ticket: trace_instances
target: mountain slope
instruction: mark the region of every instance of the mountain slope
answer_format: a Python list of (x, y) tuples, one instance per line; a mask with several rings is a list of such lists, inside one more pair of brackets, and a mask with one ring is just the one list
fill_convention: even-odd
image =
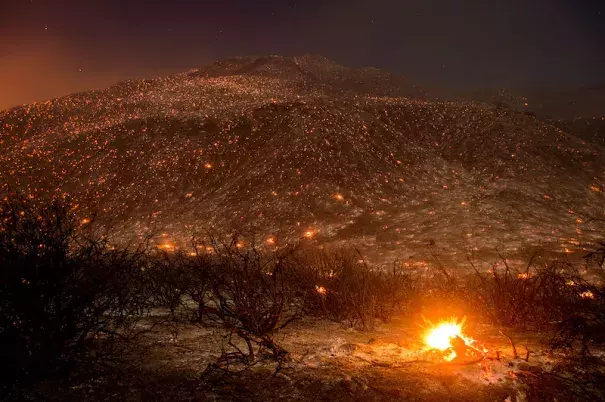
[(421, 91), (399, 78), (370, 69), (352, 70), (318, 57), (287, 58), (274, 56), (230, 60), (171, 77), (150, 80), (126, 82), (106, 90), (77, 94), (0, 113), (0, 181), (3, 189), (19, 187), (35, 198), (45, 193), (70, 195), (80, 204), (83, 217), (95, 209), (107, 211), (120, 238), (127, 239), (155, 228), (166, 235), (159, 240), (187, 244), (192, 232), (212, 227), (226, 232), (253, 228), (261, 238), (275, 236), (281, 242), (312, 232), (316, 241), (341, 243), (352, 241), (378, 261), (397, 256), (423, 258), (432, 253), (462, 261), (466, 252), (488, 253), (499, 247), (512, 255), (539, 244), (555, 251), (572, 250), (595, 236), (582, 221), (603, 215), (604, 148), (576, 137), (521, 112), (473, 102), (426, 102)]

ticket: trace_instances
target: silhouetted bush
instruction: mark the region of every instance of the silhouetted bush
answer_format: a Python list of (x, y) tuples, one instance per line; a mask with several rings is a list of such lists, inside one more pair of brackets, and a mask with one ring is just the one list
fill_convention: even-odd
[(8, 384), (18, 381), (34, 381), (54, 373), (60, 373), (70, 369), (91, 345), (90, 341), (96, 334), (119, 336), (118, 328), (129, 329), (134, 309), (140, 312), (145, 306), (145, 297), (135, 285), (140, 276), (140, 261), (144, 258), (142, 250), (131, 252), (109, 249), (105, 240), (88, 237), (78, 231), (79, 225), (67, 204), (58, 201), (36, 202), (16, 195), (0, 203), (0, 361), (11, 370), (3, 374), (3, 380)]
[(483, 312), (496, 324), (527, 330), (538, 330), (551, 336), (550, 344), (552, 349), (578, 352), (582, 355), (589, 353), (589, 345), (596, 343), (605, 343), (605, 289), (601, 278), (605, 278), (602, 267), (604, 256), (602, 247), (586, 255), (586, 264), (593, 264), (592, 279), (580, 274), (578, 265), (570, 262), (555, 260), (543, 265), (534, 264), (532, 259), (523, 270), (513, 269), (504, 258), (485, 273), (480, 273), (476, 268), (476, 278), (466, 283), (470, 293), (483, 304)]
[(551, 338), (551, 348), (560, 349), (573, 352), (577, 352), (583, 356), (589, 355), (591, 345), (605, 343), (605, 285), (603, 281), (605, 277), (605, 243), (600, 242), (594, 250), (586, 255), (584, 261), (587, 275), (581, 275), (576, 271), (566, 281), (566, 288), (561, 292), (565, 295), (563, 303), (557, 307), (561, 318), (557, 323), (555, 335)]
[(185, 275), (187, 282), (185, 289), (186, 296), (195, 304), (194, 312), (190, 317), (192, 321), (202, 322), (212, 283), (212, 266), (209, 254), (196, 249), (195, 255), (188, 258), (185, 268)]
[(391, 269), (370, 266), (362, 257), (360, 253), (352, 249), (342, 249), (329, 252), (316, 253), (310, 261), (315, 273), (316, 293), (315, 299), (319, 301), (320, 310), (327, 318), (340, 322), (346, 322), (350, 327), (365, 330), (373, 329), (377, 318), (385, 322), (389, 320), (394, 313), (402, 311), (407, 305), (412, 294), (412, 277), (396, 261)]
[(187, 294), (187, 290), (192, 284), (193, 278), (189, 276), (187, 270), (189, 261), (185, 255), (181, 252), (165, 252), (161, 251), (153, 254), (149, 259), (149, 263), (145, 275), (149, 287), (150, 300), (155, 306), (168, 308), (171, 315), (175, 315), (177, 307), (181, 305), (183, 296)]
[[(305, 295), (299, 291), (293, 277), (297, 273), (296, 261), (293, 257), (294, 247), (289, 247), (273, 252), (261, 252), (253, 246), (244, 248), (239, 248), (236, 237), (229, 244), (213, 243), (213, 250), (209, 304), (204, 310), (213, 314), (227, 332), (227, 344), (231, 349), (225, 350), (216, 365), (223, 366), (235, 362), (253, 363), (260, 358), (268, 357), (280, 363), (288, 353), (274, 341), (274, 334), (302, 315)], [(246, 344), (242, 349), (233, 338), (234, 334)]]
[(564, 302), (565, 295), (561, 291), (565, 289), (566, 277), (565, 271), (568, 267), (558, 263), (542, 266), (535, 265), (532, 259), (523, 270), (513, 269), (504, 257), (492, 266), (488, 272), (481, 273), (477, 270), (471, 291), (484, 305), (487, 316), (500, 325), (525, 329), (543, 329), (560, 316), (559, 308)]
[(169, 309), (170, 317), (175, 323), (184, 321), (201, 323), (212, 282), (212, 266), (211, 255), (205, 250), (186, 253), (182, 250), (172, 251), (159, 250), (149, 254), (148, 261), (148, 266), (145, 271), (146, 287), (149, 293), (150, 302), (156, 307), (164, 307)]

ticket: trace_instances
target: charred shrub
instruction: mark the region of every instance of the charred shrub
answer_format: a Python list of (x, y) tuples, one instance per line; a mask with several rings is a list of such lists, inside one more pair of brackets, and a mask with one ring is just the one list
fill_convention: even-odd
[(605, 277), (604, 263), (605, 259), (605, 243), (599, 243), (595, 249), (586, 256), (584, 261), (585, 275), (581, 275), (576, 271), (565, 282), (565, 288), (561, 291), (565, 296), (565, 302), (558, 307), (561, 319), (557, 322), (556, 331), (551, 341), (551, 348), (577, 353), (584, 357), (590, 354), (590, 345), (605, 343), (605, 287), (602, 282)]
[(194, 303), (194, 310), (190, 317), (192, 321), (201, 322), (203, 318), (205, 309), (208, 302), (209, 294), (211, 290), (212, 279), (211, 275), (212, 271), (212, 266), (209, 255), (196, 250), (195, 255), (188, 258), (184, 268), (186, 281), (185, 292), (186, 296)]
[(176, 322), (184, 320), (195, 322), (201, 322), (205, 306), (211, 286), (211, 262), (208, 253), (199, 251), (188, 253), (179, 250), (174, 252), (159, 251), (150, 253), (148, 266), (145, 272), (145, 277), (151, 303), (157, 307), (163, 307), (169, 310), (169, 317)]
[(69, 369), (85, 355), (90, 346), (90, 339), (101, 333), (116, 335), (118, 327), (124, 328), (129, 325), (132, 310), (145, 305), (134, 285), (142, 253), (110, 250), (104, 240), (90, 238), (78, 232), (78, 223), (70, 212), (70, 206), (58, 201), (36, 202), (17, 196), (4, 198), (0, 206), (0, 359), (10, 370), (3, 378), (7, 385), (16, 381), (32, 381)]
[(378, 272), (379, 278), (379, 291), (377, 297), (378, 302), (376, 314), (379, 319), (384, 322), (388, 322), (394, 314), (407, 313), (413, 308), (411, 301), (416, 296), (418, 281), (411, 272), (406, 267), (396, 260), (390, 268)]
[(486, 315), (499, 325), (529, 329), (538, 329), (542, 330), (548, 328), (551, 322), (558, 319), (561, 313), (560, 308), (568, 301), (564, 291), (568, 275), (567, 271), (570, 267), (563, 263), (555, 262), (542, 266), (533, 263), (533, 259), (521, 270), (512, 267), (503, 257), (500, 262), (494, 263), (488, 271), (482, 273), (475, 269), (476, 274), (471, 289), (475, 293), (475, 297), (483, 303)]
[(590, 354), (590, 349), (591, 345), (605, 343), (605, 304), (604, 299), (605, 295), (602, 289), (598, 289), (593, 286), (581, 286), (581, 291), (566, 306), (561, 319), (557, 324), (555, 333), (551, 340), (551, 348), (555, 350), (562, 350), (570, 352), (576, 352), (583, 356)]
[[(293, 256), (294, 248), (290, 247), (273, 252), (264, 253), (253, 247), (239, 248), (235, 239), (228, 244), (214, 244), (213, 265), (212, 269), (210, 299), (205, 311), (209, 312), (221, 323), (227, 334), (227, 344), (231, 350), (225, 350), (217, 365), (227, 365), (234, 361), (252, 363), (261, 358), (271, 358), (281, 363), (288, 353), (274, 341), (274, 334), (302, 315), (304, 303), (304, 295), (299, 292), (291, 275), (296, 272), (296, 262)], [(234, 334), (240, 342), (233, 338)]]
[(313, 258), (312, 265), (316, 274), (315, 298), (319, 301), (320, 310), (327, 318), (340, 322), (346, 322), (350, 327), (365, 330), (374, 329), (375, 319), (379, 318), (385, 322), (389, 320), (393, 314), (405, 308), (410, 298), (412, 289), (412, 278), (396, 261), (391, 269), (370, 266), (356, 250), (344, 250), (317, 253)]
[(504, 259), (486, 272), (481, 273), (475, 268), (476, 276), (469, 289), (476, 294), (474, 298), (481, 301), (487, 316), (500, 325), (526, 329), (545, 331), (552, 334), (551, 341), (551, 349), (579, 352), (582, 356), (588, 354), (590, 344), (605, 342), (605, 292), (601, 281), (602, 269), (601, 255), (598, 250), (586, 256), (586, 265), (592, 264), (592, 270), (586, 270), (586, 274), (580, 274), (578, 266), (566, 261), (552, 261), (543, 265), (534, 264), (532, 259), (523, 270), (515, 270)]
[(181, 252), (170, 253), (161, 251), (150, 256), (149, 262), (145, 276), (147, 280), (151, 302), (156, 306), (168, 308), (172, 317), (175, 315), (177, 307), (181, 304), (183, 296), (186, 294), (190, 279), (187, 273), (187, 268), (188, 262), (184, 254)]

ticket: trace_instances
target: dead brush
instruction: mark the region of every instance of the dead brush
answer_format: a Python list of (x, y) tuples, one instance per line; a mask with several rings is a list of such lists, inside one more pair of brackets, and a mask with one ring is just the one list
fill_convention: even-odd
[(566, 302), (565, 288), (565, 284), (569, 275), (569, 266), (561, 262), (555, 262), (541, 266), (535, 264), (533, 256), (522, 270), (512, 268), (506, 259), (502, 255), (500, 261), (493, 264), (487, 272), (480, 272), (472, 262), (471, 264), (476, 274), (474, 283), (471, 290), (483, 304), (487, 316), (500, 325), (524, 329), (535, 329), (542, 330), (547, 328), (560, 317), (560, 308)]
[(195, 311), (190, 315), (190, 321), (201, 323), (205, 313), (206, 304), (208, 303), (209, 293), (211, 289), (212, 279), (212, 264), (210, 255), (201, 251), (196, 246), (194, 255), (190, 255), (185, 261), (184, 273), (185, 279), (185, 293), (196, 305)]
[(590, 354), (590, 346), (605, 343), (605, 285), (603, 281), (605, 277), (605, 243), (599, 242), (593, 251), (585, 255), (583, 269), (590, 275), (589, 279), (575, 271), (573, 276), (567, 279), (565, 289), (561, 292), (566, 295), (565, 302), (559, 307), (561, 318), (557, 324), (556, 331), (551, 340), (550, 346), (554, 350), (563, 350), (568, 352), (577, 353), (584, 359)]
[(591, 269), (585, 269), (594, 276), (589, 280), (581, 274), (578, 265), (567, 261), (554, 260), (544, 264), (537, 264), (532, 257), (522, 271), (512, 268), (504, 257), (486, 272), (482, 272), (471, 262), (476, 275), (467, 285), (474, 299), (481, 301), (483, 311), (487, 318), (500, 325), (525, 330), (536, 330), (550, 335), (550, 346), (552, 350), (563, 350), (569, 352), (578, 353), (582, 356), (588, 355), (590, 344), (605, 343), (605, 289), (601, 278), (605, 278), (602, 267), (603, 255), (602, 249), (598, 249), (585, 257), (585, 268), (592, 264)]
[[(141, 270), (146, 260), (146, 244), (133, 249), (109, 248), (106, 238), (91, 236), (81, 230), (70, 203), (54, 200), (32, 200), (17, 194), (9, 194), (0, 204), (0, 322), (0, 359), (12, 370), (3, 377), (3, 384), (36, 381), (53, 374), (69, 372), (76, 365), (92, 358), (108, 357), (115, 342), (127, 340), (133, 335), (138, 321), (148, 310), (148, 296), (143, 285)], [(101, 338), (105, 341), (97, 342)]]
[(402, 311), (408, 306), (412, 292), (412, 277), (396, 260), (391, 269), (386, 269), (369, 265), (357, 249), (336, 249), (336, 250), (316, 252), (308, 260), (315, 277), (317, 294), (313, 300), (313, 308), (319, 308), (320, 314), (332, 320), (345, 323), (351, 328), (362, 330), (370, 330), (374, 329), (376, 318), (386, 322), (396, 313)]
[[(278, 369), (289, 353), (276, 343), (274, 336), (277, 332), (302, 315), (304, 302), (288, 275), (296, 271), (292, 256), (296, 248), (290, 247), (271, 253), (263, 253), (253, 246), (243, 249), (238, 247), (235, 237), (230, 243), (222, 244), (213, 241), (214, 250), (209, 302), (212, 306), (207, 307), (206, 311), (210, 312), (226, 331), (226, 342), (230, 350), (225, 350), (213, 367), (224, 368), (234, 363), (252, 364), (267, 358), (278, 361)], [(237, 342), (234, 336), (241, 341)]]
[(175, 318), (176, 309), (181, 305), (183, 298), (191, 284), (191, 278), (187, 274), (188, 263), (187, 256), (181, 251), (169, 252), (161, 250), (152, 254), (149, 259), (149, 263), (145, 273), (150, 293), (151, 300), (156, 306), (169, 308), (171, 317)]

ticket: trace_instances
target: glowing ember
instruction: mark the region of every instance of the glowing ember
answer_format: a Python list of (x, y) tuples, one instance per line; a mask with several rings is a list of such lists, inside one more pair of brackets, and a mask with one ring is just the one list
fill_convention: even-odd
[(527, 272), (523, 272), (525, 273), (519, 273), (518, 275), (518, 279), (525, 280), (530, 278), (531, 276), (531, 274)]
[(270, 237), (266, 239), (266, 243), (269, 245), (271, 245), (275, 244), (276, 241), (274, 237)]
[(343, 201), (344, 200), (344, 196), (341, 194), (336, 194), (335, 193), (334, 198), (339, 201)]
[(313, 237), (316, 234), (313, 231), (309, 230), (304, 233), (304, 237), (309, 239)]
[(315, 288), (317, 293), (321, 295), (325, 295), (327, 292), (326, 288), (325, 287), (316, 285)]
[(588, 290), (581, 293), (580, 292), (580, 297), (584, 299), (594, 299), (595, 297), (594, 293), (592, 291)]
[(170, 252), (175, 250), (175, 246), (173, 244), (169, 243), (165, 243), (158, 246), (159, 248)]

